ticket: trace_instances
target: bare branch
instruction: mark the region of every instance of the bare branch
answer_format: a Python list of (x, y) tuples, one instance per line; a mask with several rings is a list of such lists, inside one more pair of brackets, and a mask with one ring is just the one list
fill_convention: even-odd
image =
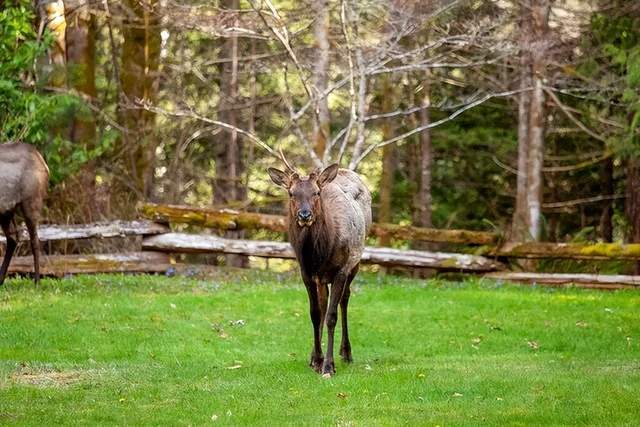
[(282, 98), (284, 101), (289, 111), (290, 117), (289, 127), (293, 127), (294, 132), (305, 148), (307, 153), (311, 158), (316, 167), (323, 167), (322, 161), (321, 161), (300, 127), (297, 118), (295, 118), (293, 103), (290, 94), (291, 93), (288, 78), (287, 68), (285, 65), (284, 72), (284, 80), (286, 91)]
[(623, 194), (615, 194), (611, 195), (601, 195), (590, 197), (558, 202), (543, 203), (543, 208), (550, 209), (560, 209), (572, 207), (582, 204), (594, 203), (600, 201), (620, 199), (627, 197)]
[(247, 131), (227, 123), (205, 117), (191, 110), (187, 111), (181, 110), (169, 111), (153, 105), (151, 103), (141, 100), (137, 100), (135, 107), (159, 114), (172, 117), (191, 118), (229, 130), (234, 131), (244, 136), (265, 150), (273, 156), (280, 159), (278, 155), (270, 146), (253, 134)]
[(533, 90), (530, 87), (528, 88), (496, 93), (488, 94), (477, 100), (466, 105), (444, 118), (424, 126), (419, 127), (395, 137), (369, 146), (361, 155), (352, 162), (355, 167), (374, 150), (389, 144), (404, 140), (410, 136), (428, 129), (436, 127), (452, 120), (464, 112), (481, 104), (493, 98), (511, 96), (520, 92)]
[(276, 21), (281, 28), (281, 30), (270, 24), (265, 17), (261, 8), (256, 7), (255, 0), (250, 0), (251, 7), (256, 11), (263, 22), (267, 27), (281, 43), (289, 55), (289, 56), (298, 70), (300, 79), (307, 95), (310, 99), (314, 99), (313, 95), (304, 77), (304, 71), (296, 55), (291, 46), (287, 28), (282, 22), (282, 20), (271, 0), (262, 0), (267, 6), (270, 9), (272, 18)]
[(589, 129), (570, 112), (559, 99), (555, 94), (552, 89), (546, 86), (543, 86), (543, 90), (551, 97), (554, 102), (565, 114), (572, 121), (581, 129), (586, 133), (595, 139), (606, 143), (606, 139), (602, 136), (597, 134)]

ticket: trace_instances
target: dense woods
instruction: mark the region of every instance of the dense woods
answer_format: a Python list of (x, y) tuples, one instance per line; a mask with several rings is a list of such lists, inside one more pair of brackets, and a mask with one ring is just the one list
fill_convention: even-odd
[[(268, 0), (175, 1), (169, 0), (67, 1), (0, 1), (0, 136), (3, 141), (20, 140), (37, 145), (50, 165), (52, 182), (44, 218), (53, 224), (134, 218), (139, 201), (234, 209), (275, 214), (282, 213), (284, 196), (268, 182), (266, 167), (279, 166), (278, 149), (305, 171), (334, 162), (359, 171), (373, 192), (375, 222), (496, 232), (509, 241), (606, 242), (640, 242), (640, 3), (622, 0), (440, 0), (290, 1)], [(388, 235), (379, 236), (384, 247), (395, 243)], [(227, 237), (242, 237), (243, 231), (227, 231)], [(242, 266), (243, 259), (229, 261)]]

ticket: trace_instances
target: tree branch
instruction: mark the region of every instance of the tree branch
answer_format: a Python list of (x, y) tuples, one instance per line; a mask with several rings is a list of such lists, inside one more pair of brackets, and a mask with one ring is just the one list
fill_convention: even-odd
[(277, 159), (281, 159), (278, 155), (270, 146), (253, 134), (245, 130), (221, 121), (210, 119), (191, 110), (187, 111), (181, 110), (171, 111), (152, 105), (148, 102), (141, 100), (137, 100), (136, 107), (158, 114), (172, 117), (189, 118), (194, 119), (229, 130), (234, 131), (244, 136), (265, 150)]
[(510, 96), (519, 93), (532, 90), (532, 88), (524, 88), (510, 91), (488, 94), (477, 100), (466, 105), (444, 118), (424, 126), (421, 126), (390, 139), (369, 146), (354, 162), (354, 168), (374, 150), (389, 144), (403, 140), (414, 134), (439, 126), (454, 119), (464, 112), (481, 104), (493, 98)]

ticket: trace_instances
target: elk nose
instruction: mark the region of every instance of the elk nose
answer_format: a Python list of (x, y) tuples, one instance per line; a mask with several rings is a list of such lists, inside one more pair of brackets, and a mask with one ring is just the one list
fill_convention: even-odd
[(304, 209), (306, 210), (300, 210), (298, 213), (298, 219), (302, 221), (306, 221), (310, 219), (311, 219), (312, 214), (310, 210)]

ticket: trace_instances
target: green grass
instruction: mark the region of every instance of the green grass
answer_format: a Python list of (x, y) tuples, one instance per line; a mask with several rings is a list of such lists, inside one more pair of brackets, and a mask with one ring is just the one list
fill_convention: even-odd
[(636, 291), (605, 292), (522, 287), (472, 280), (460, 284), (363, 275), (355, 279), (350, 315), (354, 363), (348, 366), (337, 359), (337, 376), (327, 381), (307, 367), (312, 338), (305, 291), (294, 275), (247, 271), (224, 271), (215, 277), (203, 280), (149, 276), (82, 276), (61, 280), (44, 280), (39, 288), (27, 280), (9, 280), (0, 292), (0, 424), (23, 425), (298, 425), (596, 425), (637, 425), (640, 415), (640, 293)]

